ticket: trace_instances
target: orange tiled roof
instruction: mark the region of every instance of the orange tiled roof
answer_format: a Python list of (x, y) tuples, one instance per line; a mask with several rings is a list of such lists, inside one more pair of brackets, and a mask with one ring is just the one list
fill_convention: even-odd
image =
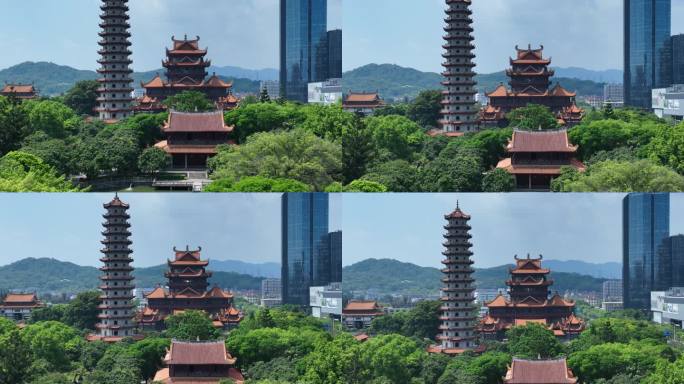
[(1, 89), (0, 93), (6, 94), (13, 93), (35, 93), (35, 88), (33, 85), (15, 84), (7, 84)]
[(509, 384), (575, 384), (578, 380), (567, 366), (566, 359), (548, 360), (523, 360), (514, 358), (504, 379), (504, 383)]
[(541, 131), (533, 131), (521, 130), (515, 129), (512, 138), (509, 142), (507, 149), (508, 153), (525, 152), (550, 153), (558, 152), (563, 153), (575, 153), (579, 147), (570, 144), (567, 132), (567, 130)]
[(226, 126), (224, 120), (223, 112), (221, 111), (194, 113), (171, 111), (167, 121), (162, 130), (166, 133), (171, 132), (223, 132), (227, 133), (232, 132), (233, 126)]

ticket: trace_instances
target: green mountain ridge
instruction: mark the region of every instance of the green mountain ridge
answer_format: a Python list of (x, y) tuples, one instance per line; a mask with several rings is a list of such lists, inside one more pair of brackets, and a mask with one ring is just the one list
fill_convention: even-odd
[[(98, 289), (100, 272), (96, 267), (83, 266), (48, 258), (28, 258), (0, 267), (0, 291), (10, 290), (43, 293), (63, 293), (72, 294), (88, 290)], [(232, 272), (213, 271), (213, 275), (209, 280), (210, 284), (215, 284), (225, 289), (238, 290), (260, 290), (263, 278)], [(146, 268), (136, 268), (133, 273), (135, 277), (135, 285), (140, 288), (153, 288), (158, 285), (166, 284), (164, 273), (167, 268), (165, 264)]]
[[(407, 68), (392, 64), (369, 64), (347, 72), (343, 73), (343, 89), (358, 91), (378, 91), (383, 98), (389, 101), (415, 98), (422, 90), (440, 89), (443, 78), (440, 74), (431, 72), (422, 72), (412, 68)], [(603, 83), (573, 78), (555, 77), (551, 78), (553, 83), (559, 83), (568, 90), (575, 91), (580, 95), (598, 95), (603, 94)], [(476, 88), (481, 91), (493, 91), (500, 83), (507, 84), (509, 80), (504, 71), (488, 74), (478, 74), (475, 79), (478, 83)]]
[[(373, 291), (381, 296), (396, 294), (408, 295), (437, 293), (440, 287), (442, 274), (439, 269), (430, 267), (423, 267), (390, 259), (368, 259), (343, 268), (343, 289), (347, 292), (358, 292)], [(575, 273), (557, 272), (552, 271), (549, 277), (555, 281), (550, 290), (561, 292), (569, 291), (584, 292), (601, 292), (604, 279)], [(486, 289), (496, 289), (506, 287), (505, 282), (509, 277), (508, 271), (512, 264), (489, 268), (476, 269), (474, 276), (477, 288)]]
[[(42, 96), (55, 96), (63, 94), (79, 81), (98, 79), (98, 74), (93, 70), (80, 70), (70, 67), (48, 62), (25, 62), (0, 71), (0, 84), (9, 83), (17, 83), (34, 84)], [(249, 79), (220, 76), (224, 81), (233, 81), (233, 92), (240, 94), (248, 93), (255, 94), (259, 92), (259, 81)], [(142, 83), (151, 80), (157, 73), (164, 74), (164, 69), (143, 72), (134, 72), (132, 75), (134, 88), (140, 88)]]

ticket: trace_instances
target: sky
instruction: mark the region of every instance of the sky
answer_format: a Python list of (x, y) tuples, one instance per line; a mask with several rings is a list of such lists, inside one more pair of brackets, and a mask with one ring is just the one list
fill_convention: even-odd
[[(132, 34), (133, 68), (138, 71), (160, 69), (166, 46), (170, 45), (172, 34), (181, 39), (186, 33), (189, 37), (201, 36), (201, 46), (210, 48), (207, 57), (220, 66), (236, 66), (250, 69), (279, 68), (279, 0), (129, 0)], [(2, 22), (0, 26), (0, 69), (28, 61), (47, 61), (80, 69), (95, 70), (97, 65), (100, 0), (1, 0)], [(342, 0), (329, 0), (328, 28), (333, 29), (342, 27)]]
[[(345, 266), (369, 258), (388, 258), (428, 267), (441, 267), (444, 217), (454, 210), (458, 201), (462, 210), (471, 216), (472, 238), (475, 268), (486, 268), (512, 263), (515, 254), (523, 257), (529, 254), (555, 260), (578, 260), (595, 263), (622, 262), (622, 194), (543, 194), (438, 194), (344, 195), (343, 200), (343, 218), (344, 236), (343, 261)], [(684, 209), (684, 194), (672, 194), (670, 234), (684, 233), (684, 217), (673, 214)]]
[[(183, 248), (188, 244), (191, 248), (202, 246), (203, 257), (216, 260), (238, 260), (251, 263), (280, 262), (281, 255), (280, 214), (280, 194), (198, 194), (176, 193), (132, 193), (119, 195), (130, 206), (133, 258), (135, 267), (157, 266), (173, 256), (173, 247)], [(0, 266), (29, 257), (40, 258), (53, 258), (86, 266), (100, 266), (101, 235), (104, 210), (102, 204), (111, 201), (113, 194), (0, 194), (0, 242), (3, 246), (0, 252)], [(341, 230), (341, 195), (330, 195), (330, 231)]]
[[(554, 66), (565, 67), (582, 67), (596, 70), (619, 69), (623, 67), (623, 0), (473, 0), (477, 72), (490, 73), (502, 70), (507, 66), (509, 57), (515, 53), (514, 48), (516, 44), (521, 46), (544, 44), (545, 54), (552, 57)], [(441, 70), (445, 0), (344, 0), (344, 70), (349, 70), (371, 63), (390, 63), (425, 71), (437, 72)], [(684, 33), (684, 0), (673, 0), (673, 34)]]

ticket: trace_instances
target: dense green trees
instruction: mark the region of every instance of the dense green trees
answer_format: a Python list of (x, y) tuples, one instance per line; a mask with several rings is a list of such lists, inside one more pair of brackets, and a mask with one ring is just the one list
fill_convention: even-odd
[(333, 182), (340, 179), (342, 163), (341, 159), (342, 153), (340, 145), (322, 139), (311, 133), (302, 129), (295, 130), (255, 134), (250, 137), (244, 145), (238, 146), (225, 146), (219, 149), (218, 154), (208, 162), (213, 172), (213, 179), (226, 179), (237, 181), (244, 177), (257, 176), (274, 179), (289, 179), (296, 180), (310, 186), (314, 189), (320, 191)]
[(165, 322), (167, 327), (165, 333), (169, 338), (186, 341), (201, 341), (214, 340), (218, 338), (220, 334), (218, 330), (213, 326), (212, 321), (204, 312), (191, 310), (168, 317)]
[(162, 149), (155, 147), (150, 147), (143, 150), (138, 159), (138, 167), (140, 171), (148, 174), (157, 173), (170, 165), (171, 161), (171, 157)]
[(563, 347), (553, 333), (544, 326), (535, 323), (520, 327), (515, 327), (507, 332), (508, 343), (508, 347), (512, 355), (521, 358), (533, 359), (540, 358), (553, 358), (559, 356), (563, 351)]
[(180, 112), (205, 112), (215, 110), (215, 105), (207, 97), (204, 93), (197, 91), (185, 91), (167, 98), (164, 103), (169, 109)]
[(543, 130), (548, 129), (558, 128), (558, 122), (556, 118), (549, 108), (545, 106), (536, 104), (528, 104), (527, 106), (516, 109), (512, 111), (506, 116), (509, 121), (509, 126), (522, 129), (536, 130), (539, 129)]
[(95, 114), (94, 110), (98, 104), (97, 100), (98, 94), (97, 89), (100, 88), (100, 83), (95, 80), (84, 80), (76, 83), (72, 88), (68, 90), (64, 96), (64, 104), (71, 108), (77, 115), (93, 115)]
[(552, 182), (553, 191), (570, 192), (684, 192), (684, 176), (683, 176), (664, 166), (658, 165), (648, 160), (643, 160), (627, 162), (620, 162), (610, 160), (591, 164), (583, 174), (570, 169), (564, 170), (562, 176)]
[(64, 177), (59, 175), (53, 167), (45, 163), (39, 158), (28, 153), (16, 152), (11, 152), (0, 158), (0, 191), (7, 192), (25, 192), (29, 191), (40, 192), (68, 192), (78, 190)]

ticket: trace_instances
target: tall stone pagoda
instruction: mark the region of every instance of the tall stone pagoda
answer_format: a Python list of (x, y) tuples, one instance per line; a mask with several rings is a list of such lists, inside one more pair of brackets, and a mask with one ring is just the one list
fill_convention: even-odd
[(467, 132), (477, 131), (479, 127), (479, 108), (475, 99), (477, 93), (475, 89), (474, 54), (472, 18), (471, 0), (446, 0), (447, 5), (445, 23), (445, 52), (443, 56), (446, 60), (443, 64), (445, 69), (443, 73), (444, 79), (442, 83), (446, 88), (443, 92), (443, 108), (441, 112), (443, 117), (441, 121), (442, 131), (435, 134), (454, 135), (460, 135)]
[(107, 341), (117, 341), (125, 337), (134, 336), (136, 325), (133, 301), (134, 297), (133, 292), (134, 286), (132, 272), (133, 271), (130, 245), (132, 244), (129, 238), (131, 236), (128, 210), (129, 205), (121, 201), (117, 195), (112, 201), (103, 205), (107, 212), (103, 216), (105, 220), (103, 224), (104, 230), (102, 234), (105, 238), (100, 242), (105, 246), (101, 250), (103, 257), (99, 260), (105, 264), (99, 270), (103, 272), (100, 277), (101, 282), (100, 289), (102, 293), (99, 318), (100, 322), (96, 326), (99, 332), (94, 338)]
[(446, 258), (441, 262), (446, 266), (441, 270), (444, 275), (442, 279), (441, 297), (442, 305), (440, 309), (441, 314), (439, 318), (441, 322), (437, 339), (442, 344), (435, 347), (431, 347), (430, 351), (451, 354), (459, 354), (465, 351), (476, 347), (476, 309), (474, 305), (474, 285), (472, 259), (470, 227), (468, 223), (471, 217), (465, 213), (457, 206), (456, 210), (445, 216), (447, 223), (443, 228), (447, 231), (444, 235), (445, 240), (443, 244), (445, 249), (442, 253)]
[(544, 46), (534, 50), (529, 44), (527, 48), (520, 48), (516, 45), (516, 58), (510, 58), (510, 68), (505, 72), (510, 80), (510, 89), (503, 84), (499, 85), (494, 91), (486, 94), (490, 103), (481, 111), (481, 118), (483, 125), (491, 127), (504, 127), (508, 125), (507, 114), (517, 108), (524, 107), (530, 104), (542, 105), (548, 107), (555, 115), (561, 125), (573, 126), (581, 122), (584, 116), (584, 111), (575, 104), (576, 93), (567, 90), (557, 83), (553, 88), (550, 78), (555, 74), (554, 70), (549, 68), (552, 59), (544, 57), (543, 52)]
[(530, 323), (540, 324), (553, 331), (556, 336), (562, 338), (573, 338), (585, 330), (585, 322), (574, 315), (574, 301), (564, 299), (557, 293), (550, 295), (550, 288), (553, 284), (553, 280), (548, 278), (550, 270), (542, 267), (543, 256), (535, 259), (528, 255), (527, 259), (515, 257), (516, 265), (509, 270), (510, 278), (506, 283), (509, 288), (509, 299), (500, 294), (493, 300), (484, 304), (490, 310), (488, 315), (482, 319), (478, 327), (480, 332), (485, 338), (498, 339), (504, 338), (506, 331), (515, 326), (523, 326)]
[(164, 320), (169, 316), (187, 310), (197, 310), (206, 312), (213, 319), (213, 324), (216, 328), (229, 329), (237, 326), (242, 319), (242, 313), (233, 306), (233, 294), (216, 286), (209, 289), (208, 279), (213, 274), (205, 269), (210, 261), (201, 259), (201, 248), (192, 251), (188, 246), (185, 250), (179, 250), (174, 247), (175, 256), (173, 260), (168, 260), (168, 269), (164, 276), (168, 279), (167, 288), (158, 287), (144, 297), (147, 299), (147, 306), (143, 311), (139, 320), (140, 324), (144, 329), (159, 330), (164, 330)]
[(161, 63), (166, 70), (164, 79), (158, 74), (152, 79), (146, 83), (140, 83), (145, 90), (145, 96), (138, 100), (138, 104), (135, 109), (137, 113), (150, 112), (158, 112), (166, 109), (163, 103), (165, 99), (185, 91), (197, 91), (203, 93), (216, 104), (217, 109), (226, 110), (237, 108), (238, 100), (232, 93), (232, 83), (223, 82), (215, 73), (209, 79), (207, 70), (211, 65), (211, 61), (206, 59), (207, 50), (199, 47), (200, 36), (190, 40), (186, 35), (183, 39), (172, 38), (173, 45), (171, 49), (166, 48), (166, 59)]
[(101, 120), (113, 122), (128, 117), (132, 114), (131, 104), (133, 91), (130, 66), (131, 62), (130, 57), (130, 29), (127, 0), (103, 0), (101, 7), (101, 28), (99, 44), (101, 48), (98, 52), (100, 56), (98, 62), (101, 66), (97, 71), (100, 75), (98, 93), (99, 94), (97, 111)]

